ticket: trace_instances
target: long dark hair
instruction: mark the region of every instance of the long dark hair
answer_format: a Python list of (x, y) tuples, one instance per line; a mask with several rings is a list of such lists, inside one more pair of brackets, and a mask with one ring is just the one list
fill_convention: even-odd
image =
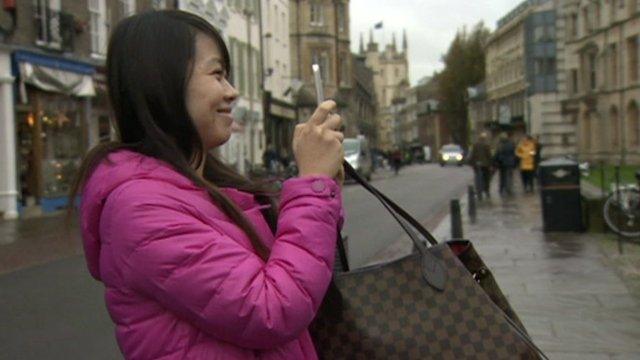
[[(230, 74), (231, 63), (228, 50), (220, 34), (206, 20), (184, 11), (167, 10), (142, 13), (125, 19), (117, 25), (111, 36), (107, 56), (107, 80), (110, 101), (114, 112), (119, 141), (99, 144), (86, 155), (70, 193), (70, 199), (75, 199), (96, 166), (110, 153), (119, 149), (128, 149), (164, 161), (195, 184), (206, 190), (214, 203), (246, 233), (258, 255), (266, 261), (270, 252), (260, 239), (254, 227), (235, 203), (220, 191), (220, 187), (231, 187), (254, 194), (259, 203), (273, 205), (264, 214), (274, 232), (278, 215), (273, 199), (274, 191), (265, 183), (253, 182), (210, 154), (203, 152), (203, 145), (186, 107), (185, 98), (187, 84), (191, 75), (195, 52), (195, 38), (197, 33), (201, 33), (213, 39), (220, 50), (226, 73)], [(203, 179), (194, 170), (204, 162)], [(74, 201), (70, 201), (69, 214), (72, 214)]]

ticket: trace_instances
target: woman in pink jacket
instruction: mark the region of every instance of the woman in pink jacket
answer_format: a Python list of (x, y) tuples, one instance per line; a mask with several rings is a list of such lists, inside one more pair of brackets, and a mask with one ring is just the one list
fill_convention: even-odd
[(333, 114), (335, 102), (323, 102), (307, 122), (296, 126), (292, 147), (301, 175), (284, 183), (276, 210), (273, 191), (240, 175), (209, 153), (229, 140), (232, 132), (232, 109), (239, 95), (229, 81), (230, 67), (229, 54), (220, 35), (207, 21), (179, 10), (144, 13), (125, 19), (115, 28), (108, 48), (107, 75), (110, 98), (117, 123), (119, 141), (98, 146), (87, 155), (71, 198), (81, 190), (80, 218), (86, 258), (90, 274), (105, 285), (105, 303), (115, 326), (117, 342), (126, 359), (315, 359), (316, 353), (307, 329), (320, 305), (331, 278), (337, 233), (342, 223), (341, 182), (342, 140), (340, 116)]

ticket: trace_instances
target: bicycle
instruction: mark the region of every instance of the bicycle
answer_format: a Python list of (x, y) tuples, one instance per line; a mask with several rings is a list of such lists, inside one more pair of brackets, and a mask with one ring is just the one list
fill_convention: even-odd
[(603, 208), (604, 218), (606, 223), (612, 231), (624, 237), (631, 238), (635, 238), (640, 237), (640, 170), (634, 174), (639, 185), (633, 185), (619, 186), (610, 194), (606, 200)]

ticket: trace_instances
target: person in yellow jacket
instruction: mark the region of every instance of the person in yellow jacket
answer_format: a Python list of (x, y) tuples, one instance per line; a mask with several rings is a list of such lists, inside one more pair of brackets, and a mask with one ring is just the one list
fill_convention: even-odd
[(536, 144), (531, 136), (527, 134), (519, 143), (516, 149), (516, 155), (520, 160), (520, 168), (523, 185), (525, 192), (533, 192), (533, 184), (535, 168)]

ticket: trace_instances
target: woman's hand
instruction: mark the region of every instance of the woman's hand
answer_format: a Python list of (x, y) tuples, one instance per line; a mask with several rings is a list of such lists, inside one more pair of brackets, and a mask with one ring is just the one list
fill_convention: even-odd
[(293, 150), (300, 176), (321, 175), (333, 178), (340, 182), (344, 175), (340, 175), (342, 170), (343, 152), (342, 143), (344, 136), (341, 132), (337, 131), (341, 126), (342, 121), (340, 116), (332, 113), (336, 108), (336, 103), (330, 100), (324, 102), (319, 105), (314, 113), (306, 123), (298, 124), (295, 128), (293, 139)]

